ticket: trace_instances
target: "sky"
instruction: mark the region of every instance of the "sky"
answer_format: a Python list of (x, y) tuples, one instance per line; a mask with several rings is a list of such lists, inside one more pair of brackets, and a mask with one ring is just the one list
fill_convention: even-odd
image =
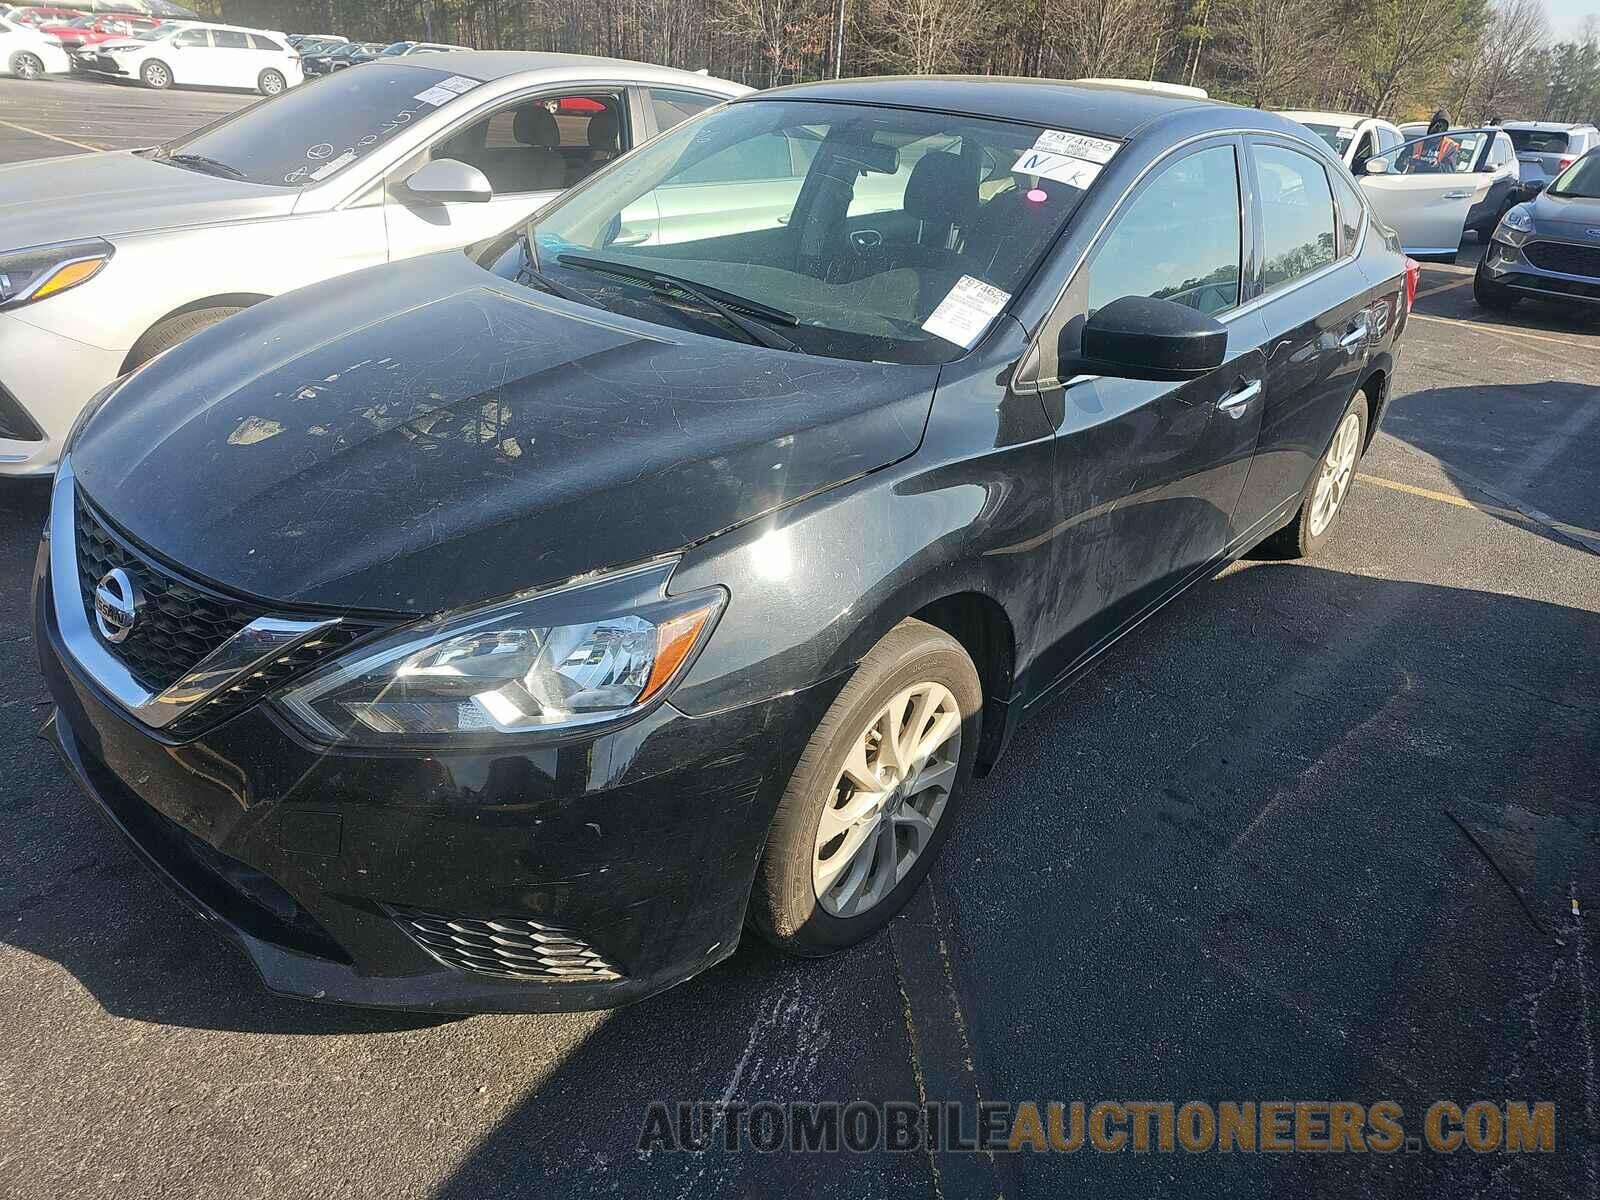
[(1586, 17), (1593, 15), (1600, 18), (1600, 0), (1545, 0), (1552, 34), (1559, 40), (1575, 36)]

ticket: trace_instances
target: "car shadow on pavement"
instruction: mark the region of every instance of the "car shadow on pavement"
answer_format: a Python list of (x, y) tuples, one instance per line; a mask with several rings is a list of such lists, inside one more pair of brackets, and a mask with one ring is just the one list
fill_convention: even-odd
[(1571, 526), (1590, 541), (1600, 541), (1600, 363), (1595, 364), (1593, 385), (1553, 379), (1535, 383), (1425, 388), (1395, 398), (1385, 415), (1382, 432), (1436, 460), (1442, 473), (1487, 514), (1543, 537), (1570, 545), (1574, 539), (1561, 535), (1542, 519)]

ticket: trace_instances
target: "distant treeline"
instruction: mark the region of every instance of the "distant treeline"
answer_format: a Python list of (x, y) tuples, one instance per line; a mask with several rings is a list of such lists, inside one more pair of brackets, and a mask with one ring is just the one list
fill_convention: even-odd
[(1519, 118), (1586, 120), (1600, 114), (1600, 31), (1592, 23), (1576, 39), (1552, 40), (1542, 0), (197, 0), (196, 7), (212, 18), (291, 31), (325, 31), (378, 42), (417, 37), (483, 47), (597, 53), (700, 70), (759, 86), (841, 75), (951, 71), (1062, 77), (1115, 76), (1197, 84), (1220, 98), (1266, 107), (1307, 107), (1414, 116), (1445, 106), (1459, 123)]

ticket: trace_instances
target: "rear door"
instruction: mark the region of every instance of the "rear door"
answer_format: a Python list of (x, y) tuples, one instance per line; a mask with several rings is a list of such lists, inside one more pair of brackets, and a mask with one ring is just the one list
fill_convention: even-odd
[[(1241, 268), (1249, 253), (1250, 228), (1243, 226), (1242, 143), (1222, 137), (1178, 151), (1154, 169), (1121, 206), (1071, 282), (1038, 340), (1042, 400), (1056, 428), (1056, 485), (1061, 508), (1054, 577), (1059, 583), (1051, 622), (1056, 637), (1045, 667), (1053, 677), (1093, 653), (1115, 634), (1216, 561), (1231, 540), (1234, 512), (1247, 476), (1263, 413), (1262, 327), (1257, 316), (1240, 308)], [(1126, 295), (1169, 299), (1218, 318), (1229, 331), (1224, 365), (1198, 380), (1170, 383), (1071, 374), (1084, 320), (1092, 311)]]
[(1456, 254), (1472, 208), (1486, 198), (1493, 180), (1488, 172), (1474, 170), (1490, 131), (1452, 131), (1419, 139), (1369, 161), (1368, 170), (1359, 180), (1368, 202), (1381, 220), (1398, 232), (1405, 251), (1413, 255), (1444, 256)]
[(215, 29), (211, 31), (213, 49), (210, 55), (215, 85), (236, 88), (252, 88), (256, 86), (259, 68), (256, 64), (261, 55), (251, 47), (248, 35), (242, 31)]
[(1259, 441), (1235, 518), (1237, 543), (1252, 543), (1293, 512), (1313, 466), (1318, 462), (1367, 364), (1370, 345), (1384, 329), (1370, 285), (1354, 262), (1366, 221), (1359, 200), (1342, 175), (1326, 170), (1322, 161), (1285, 140), (1251, 138), (1249, 160), (1258, 197), (1256, 217), (1259, 261), (1255, 278), (1248, 283), (1255, 311), (1265, 327), (1265, 399)]

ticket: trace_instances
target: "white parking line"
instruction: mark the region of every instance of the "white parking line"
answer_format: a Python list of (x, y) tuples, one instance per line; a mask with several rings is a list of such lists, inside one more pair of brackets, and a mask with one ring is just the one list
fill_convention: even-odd
[(1473, 277), (1469, 275), (1453, 282), (1439, 285), (1417, 293), (1415, 298), (1419, 300), (1438, 293), (1470, 285), (1473, 281)]
[(89, 151), (102, 151), (104, 147), (80, 142), (53, 134), (34, 129), (12, 122), (0, 119), (0, 125), (27, 134), (55, 141)]

